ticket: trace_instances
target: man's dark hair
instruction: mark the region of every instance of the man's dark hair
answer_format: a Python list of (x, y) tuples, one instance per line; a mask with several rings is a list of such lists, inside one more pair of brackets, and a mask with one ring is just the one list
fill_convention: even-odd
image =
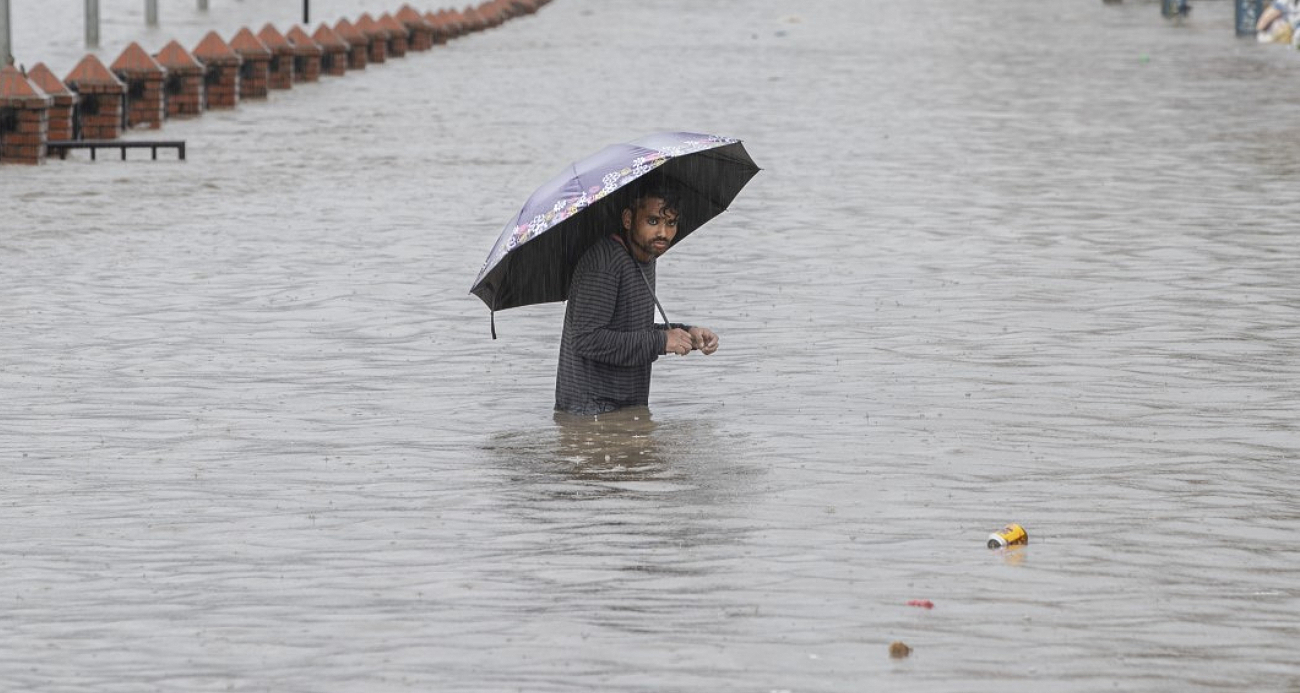
[(664, 200), (664, 210), (675, 212), (679, 217), (683, 216), (682, 197), (679, 189), (661, 176), (655, 176), (653, 174), (638, 183), (635, 189), (628, 199), (627, 208), (635, 214), (644, 199), (657, 198)]

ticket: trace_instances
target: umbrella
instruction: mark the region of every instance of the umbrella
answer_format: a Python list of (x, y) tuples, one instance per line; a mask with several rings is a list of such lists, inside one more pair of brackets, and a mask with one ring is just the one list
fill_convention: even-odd
[(703, 224), (725, 210), (742, 188), (759, 171), (739, 140), (706, 134), (674, 132), (650, 135), (625, 144), (612, 145), (569, 166), (534, 192), (517, 215), (505, 226), (470, 290), (494, 311), (532, 304), (566, 300), (573, 271), (585, 251), (601, 238), (621, 229), (620, 216), (636, 180), (655, 175), (679, 190), (682, 200), (674, 246)]

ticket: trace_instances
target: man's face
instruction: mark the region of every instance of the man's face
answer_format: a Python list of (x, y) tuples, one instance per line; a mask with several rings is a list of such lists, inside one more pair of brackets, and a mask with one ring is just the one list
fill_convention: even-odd
[(670, 246), (677, 232), (678, 216), (676, 211), (664, 209), (664, 199), (656, 197), (641, 198), (639, 206), (634, 210), (623, 210), (623, 224), (628, 233), (634, 255), (640, 262), (646, 262), (663, 254)]

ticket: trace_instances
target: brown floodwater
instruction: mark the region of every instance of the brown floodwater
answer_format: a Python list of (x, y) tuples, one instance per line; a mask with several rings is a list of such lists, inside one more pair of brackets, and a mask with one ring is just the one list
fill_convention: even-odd
[[(1163, 22), (1156, 3), (717, 0), (557, 0), (536, 15), (426, 53), (128, 137), (187, 139), (188, 162), (86, 158), (0, 171), (0, 690), (28, 691), (1051, 691), (1292, 691), (1300, 687), (1300, 480), (1300, 303), (1295, 96), (1300, 54), (1232, 36), (1232, 3), (1202, 0), (1182, 25)], [(502, 311), (492, 341), (487, 308), (467, 291), (498, 232), (537, 184), (598, 147), (664, 129), (739, 136), (763, 169), (730, 209), (661, 260), (657, 283), (669, 316), (718, 331), (720, 351), (659, 360), (649, 408), (588, 421), (551, 413), (562, 304)], [(299, 4), (215, 0), (205, 16), (188, 3), (163, 4), (161, 28), (145, 29), (142, 2), (102, 0), (104, 61), (135, 39), (154, 52), (173, 37), (192, 47), (204, 32), (298, 20)], [(17, 58), (67, 74), (81, 54), (81, 4), (12, 0)], [(315, 21), (398, 9), (378, 1), (316, 1)], [(985, 549), (987, 535), (1011, 521), (1028, 529), (1030, 545), (1002, 552)]]

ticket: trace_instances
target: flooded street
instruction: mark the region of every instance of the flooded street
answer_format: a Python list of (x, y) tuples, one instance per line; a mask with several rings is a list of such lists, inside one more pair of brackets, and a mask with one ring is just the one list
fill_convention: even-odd
[[(127, 137), (187, 140), (189, 160), (149, 162), (144, 152), (0, 169), (0, 691), (152, 691), (656, 691), (1300, 691), (1300, 477), (1300, 298), (1295, 96), (1300, 53), (1233, 37), (1232, 3), (1201, 0), (1182, 26), (1165, 22), (1152, 2), (983, 3), (738, 0), (556, 0), (536, 14), (422, 53)], [(499, 232), (537, 185), (603, 145), (666, 129), (737, 136), (763, 169), (731, 207), (658, 263), (658, 294), (671, 319), (711, 327), (722, 339), (716, 355), (659, 358), (647, 410), (578, 421), (551, 413), (563, 304), (503, 310), (491, 339), (488, 309), (467, 291)], [(164, 3), (161, 28), (146, 30), (140, 1), (102, 0), (104, 63), (135, 39), (153, 53), (174, 37), (191, 49), (205, 32), (301, 20), (298, 4), (213, 0), (208, 15)], [(38, 11), (36, 0), (12, 0), (16, 53), (65, 77), (82, 55), (81, 2)], [(316, 1), (312, 24), (400, 8), (374, 0)], [(1030, 546), (990, 552), (984, 540), (1009, 521), (1027, 527)], [(909, 659), (890, 659), (893, 640), (914, 648)]]

